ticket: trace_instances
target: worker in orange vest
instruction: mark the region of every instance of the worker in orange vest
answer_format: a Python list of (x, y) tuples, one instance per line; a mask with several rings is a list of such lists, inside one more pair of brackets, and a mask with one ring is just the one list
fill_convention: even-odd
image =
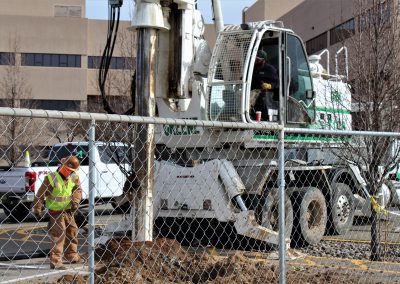
[(69, 156), (61, 159), (61, 166), (55, 172), (48, 174), (45, 178), (36, 195), (34, 203), (33, 212), (39, 220), (42, 216), (42, 208), (44, 200), (50, 217), (48, 227), (51, 239), (50, 264), (50, 269), (66, 269), (63, 263), (62, 256), (65, 247), (64, 255), (65, 259), (71, 263), (82, 263), (83, 261), (78, 253), (78, 237), (77, 239), (78, 229), (74, 217), (74, 212), (77, 210), (82, 197), (82, 191), (81, 186), (77, 172), (79, 168), (79, 161), (77, 157), (73, 156)]

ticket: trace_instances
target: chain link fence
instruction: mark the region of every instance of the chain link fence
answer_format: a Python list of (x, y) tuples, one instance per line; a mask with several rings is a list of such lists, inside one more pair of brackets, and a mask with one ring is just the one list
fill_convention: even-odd
[[(0, 216), (0, 283), (32, 282), (37, 283), (271, 283), (341, 283), (346, 280), (367, 283), (393, 283), (400, 281), (399, 268), (399, 187), (397, 181), (399, 149), (397, 140), (400, 134), (300, 129), (283, 129), (276, 125), (177, 120), (112, 115), (0, 108), (1, 161), (0, 182), (1, 205)], [(66, 270), (50, 269), (50, 252), (52, 244), (49, 232), (51, 213), (44, 207), (45, 214), (37, 220), (32, 211), (34, 196), (47, 175), (57, 170), (63, 157), (74, 155), (80, 160), (79, 176), (83, 192), (79, 209), (73, 212), (78, 228), (78, 251), (84, 261), (75, 263), (62, 259)], [(66, 239), (65, 253), (71, 244)]]

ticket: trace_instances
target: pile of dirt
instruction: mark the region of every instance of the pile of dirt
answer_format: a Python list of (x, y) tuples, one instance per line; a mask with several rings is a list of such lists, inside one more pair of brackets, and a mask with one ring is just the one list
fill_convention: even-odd
[[(236, 252), (228, 256), (219, 256), (204, 252), (191, 252), (181, 247), (178, 242), (167, 239), (158, 239), (153, 242), (133, 243), (127, 238), (111, 239), (105, 247), (96, 251), (97, 265), (95, 283), (225, 283), (278, 283), (279, 275), (278, 262), (262, 259), (249, 258), (242, 252)], [(356, 275), (352, 275), (332, 269), (311, 267), (298, 269), (288, 266), (287, 277), (287, 283), (330, 283), (342, 283), (344, 279), (351, 282), (360, 282), (360, 278)], [(78, 284), (87, 282), (87, 277), (77, 276), (65, 276), (56, 283), (74, 283)]]
[(56, 283), (61, 284), (84, 284), (88, 283), (88, 281), (87, 277), (84, 277), (80, 275), (64, 275), (58, 279)]

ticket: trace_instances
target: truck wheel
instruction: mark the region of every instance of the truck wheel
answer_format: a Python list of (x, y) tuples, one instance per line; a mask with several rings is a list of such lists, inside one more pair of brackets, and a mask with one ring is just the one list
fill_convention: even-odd
[(337, 183), (332, 185), (333, 191), (332, 199), (329, 206), (329, 216), (327, 228), (328, 233), (332, 235), (341, 235), (347, 233), (351, 227), (353, 223), (355, 211), (355, 204), (354, 197), (351, 190), (349, 186), (343, 183)]
[(3, 208), (5, 214), (8, 219), (14, 222), (21, 222), (23, 221), (29, 216), (31, 204), (26, 203), (22, 203), (16, 200), (12, 200), (5, 202), (2, 204)]
[[(269, 190), (264, 200), (263, 204), (260, 208), (261, 212), (257, 213), (260, 219), (260, 225), (261, 225), (276, 232), (280, 231), (279, 230), (279, 197), (277, 188), (272, 188), (274, 189)], [(293, 227), (293, 208), (292, 203), (288, 195), (285, 192), (285, 236), (290, 237)]]
[(116, 213), (121, 214), (129, 214), (131, 209), (131, 205), (130, 202), (126, 202), (118, 206), (117, 204), (113, 202), (112, 205)]
[(291, 242), (293, 247), (301, 247), (318, 243), (322, 238), (326, 229), (327, 219), (327, 208), (324, 195), (322, 193), (318, 188), (310, 187), (297, 192), (293, 193), (292, 197), (292, 201), (294, 205), (295, 218), (294, 219), (294, 228)]

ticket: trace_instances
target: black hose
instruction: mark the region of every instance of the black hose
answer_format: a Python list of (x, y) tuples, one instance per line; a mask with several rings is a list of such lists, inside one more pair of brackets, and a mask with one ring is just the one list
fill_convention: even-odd
[(106, 44), (102, 54), (99, 70), (98, 82), (101, 96), (104, 110), (111, 115), (117, 113), (113, 110), (106, 97), (106, 93), (105, 89), (108, 72), (109, 71), (117, 36), (119, 27), (120, 15), (120, 7), (109, 5), (109, 13), (108, 18), (109, 18)]

